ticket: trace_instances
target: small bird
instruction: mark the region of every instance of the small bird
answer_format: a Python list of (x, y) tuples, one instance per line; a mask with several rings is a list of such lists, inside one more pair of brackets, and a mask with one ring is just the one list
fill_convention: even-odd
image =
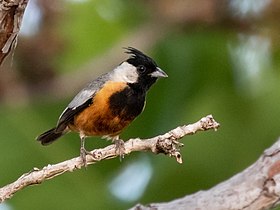
[(70, 131), (78, 132), (81, 140), (80, 155), (84, 164), (86, 165), (86, 155), (91, 153), (85, 149), (85, 138), (91, 136), (100, 136), (112, 140), (115, 144), (120, 156), (122, 156), (124, 151), (123, 145), (124, 143), (119, 137), (120, 133), (143, 111), (146, 102), (145, 100), (147, 92), (152, 85), (161, 77), (169, 77), (164, 71), (160, 69), (154, 60), (135, 48), (127, 47), (125, 52), (131, 56), (110, 72), (103, 74), (96, 79), (88, 83), (73, 99), (64, 110), (60, 116), (55, 127), (43, 133), (35, 138), (43, 145), (48, 145)]

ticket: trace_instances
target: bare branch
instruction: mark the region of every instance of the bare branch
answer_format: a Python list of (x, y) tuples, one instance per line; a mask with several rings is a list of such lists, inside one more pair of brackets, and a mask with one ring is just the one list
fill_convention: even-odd
[(28, 0), (1, 0), (0, 3), (0, 49), (1, 47), (0, 56), (0, 65), (1, 65), (6, 56), (15, 48), (18, 35), (24, 12), (28, 2)]
[[(212, 115), (208, 115), (197, 122), (193, 124), (181, 126), (174, 129), (163, 135), (161, 135), (148, 139), (141, 140), (140, 138), (127, 140), (124, 145), (125, 149), (125, 155), (129, 154), (134, 151), (150, 151), (156, 154), (162, 153), (176, 158), (177, 162), (182, 163), (182, 157), (179, 151), (179, 147), (183, 145), (177, 141), (186, 135), (190, 135), (195, 133), (198, 131), (203, 131), (207, 130), (212, 129), (216, 130), (220, 125), (213, 119)], [(16, 192), (28, 186), (32, 185), (39, 184), (46, 180), (51, 179), (66, 172), (71, 172), (77, 169), (82, 169), (83, 163), (80, 157), (77, 157), (57, 164), (51, 165), (46, 166), (42, 169), (35, 168), (31, 171), (27, 173), (22, 175), (19, 179), (12, 183), (1, 188), (0, 189), (0, 203), (7, 199), (12, 197)], [(91, 151), (92, 155), (87, 155), (87, 161), (88, 165), (96, 163), (102, 160), (114, 158), (118, 156), (116, 150), (115, 145), (109, 145), (107, 147)]]
[(194, 194), (190, 195), (165, 203), (156, 203), (145, 205), (138, 204), (130, 210), (151, 210), (158, 209), (156, 210), (186, 209), (190, 210), (197, 209), (222, 210), (226, 209), (229, 210), (256, 210), (271, 209), (279, 205), (280, 201), (280, 138), (273, 146), (266, 150), (264, 152), (260, 158), (253, 164), (245, 170), (226, 181), (206, 191), (200, 191)]

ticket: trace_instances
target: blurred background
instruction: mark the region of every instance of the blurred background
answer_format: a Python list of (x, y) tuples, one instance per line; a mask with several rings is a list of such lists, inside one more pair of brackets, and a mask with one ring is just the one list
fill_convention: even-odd
[[(79, 155), (80, 140), (77, 134), (68, 134), (50, 146), (44, 147), (34, 140), (37, 135), (55, 125), (58, 117), (70, 100), (85, 84), (104, 72), (109, 71), (127, 57), (122, 47), (133, 46), (153, 57), (161, 68), (168, 73), (169, 78), (159, 80), (149, 93), (145, 111), (125, 131), (121, 136), (124, 140), (134, 137), (146, 138), (164, 133), (180, 125), (195, 122), (209, 113), (222, 125), (218, 132), (208, 131), (185, 137), (182, 141), (185, 145), (181, 150), (184, 162), (180, 165), (175, 160), (165, 156), (141, 152), (128, 155), (121, 163), (118, 158), (101, 162), (93, 166), (57, 177), (38, 186), (29, 187), (19, 192), (11, 199), (0, 205), (0, 210), (59, 209), (126, 209), (133, 206), (137, 203), (164, 202), (201, 190), (206, 190), (227, 179), (249, 166), (262, 154), (263, 150), (273, 144), (279, 136), (280, 67), (280, 1), (272, 0), (163, 0), (159, 1), (147, 0), (130, 1), (126, 0), (66, 0), (62, 1), (44, 0), (30, 0), (24, 18), (17, 47), (14, 52), (2, 65), (0, 73), (0, 100), (1, 132), (0, 186), (4, 186), (35, 167), (41, 168), (46, 165), (60, 162)], [(86, 144), (87, 149), (103, 147), (111, 143), (97, 138), (88, 138)]]

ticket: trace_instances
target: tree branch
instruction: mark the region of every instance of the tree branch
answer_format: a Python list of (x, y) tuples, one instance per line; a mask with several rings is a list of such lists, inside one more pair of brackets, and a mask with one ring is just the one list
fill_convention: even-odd
[(132, 210), (157, 210), (186, 209), (190, 210), (195, 209), (224, 210), (224, 209), (231, 210), (255, 210), (272, 209), (279, 205), (280, 201), (280, 137), (277, 142), (273, 146), (266, 150), (256, 162), (242, 172), (206, 191), (202, 191), (165, 203), (155, 203), (144, 205), (139, 204), (130, 209)]
[(1, 47), (0, 54), (0, 65), (1, 65), (3, 61), (10, 52), (15, 48), (18, 35), (24, 12), (28, 2), (28, 0), (1, 0), (0, 3), (0, 49)]
[[(180, 126), (168, 132), (168, 133), (151, 138), (142, 140), (138, 138), (126, 141), (124, 145), (125, 149), (125, 155), (127, 155), (134, 151), (150, 151), (156, 154), (162, 153), (167, 155), (171, 157), (175, 157), (178, 163), (182, 163), (182, 157), (179, 151), (179, 149), (183, 144), (177, 141), (186, 135), (190, 135), (195, 133), (198, 131), (203, 131), (211, 129), (215, 130), (219, 127), (219, 123), (216, 122), (212, 116), (213, 115), (208, 115), (197, 122), (193, 124), (188, 125)], [(15, 193), (24, 188), (31, 185), (39, 184), (46, 180), (51, 179), (66, 172), (71, 172), (77, 169), (82, 169), (83, 163), (80, 157), (77, 157), (57, 164), (51, 165), (46, 166), (42, 169), (35, 168), (31, 171), (22, 175), (19, 179), (12, 183), (0, 188), (0, 203), (7, 199), (12, 197)], [(91, 151), (92, 155), (87, 155), (86, 157), (88, 165), (96, 163), (102, 160), (114, 158), (118, 156), (115, 145), (109, 145), (107, 147)]]

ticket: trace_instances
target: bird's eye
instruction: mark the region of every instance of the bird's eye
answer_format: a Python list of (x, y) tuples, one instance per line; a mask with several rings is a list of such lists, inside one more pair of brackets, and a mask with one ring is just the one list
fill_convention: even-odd
[(140, 70), (138, 71), (142, 73), (146, 71), (146, 67), (142, 65), (140, 65), (138, 69)]

